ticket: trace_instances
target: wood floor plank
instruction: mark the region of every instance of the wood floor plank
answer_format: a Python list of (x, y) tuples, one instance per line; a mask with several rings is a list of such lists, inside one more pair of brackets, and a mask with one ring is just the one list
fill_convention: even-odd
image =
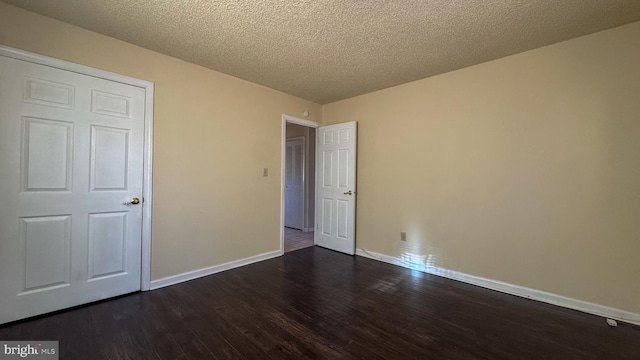
[(323, 342), (321, 338), (314, 337), (312, 332), (295, 333), (290, 330), (291, 320), (288, 316), (285, 321), (279, 323), (277, 315), (283, 315), (273, 308), (268, 305), (270, 303), (261, 301), (259, 294), (254, 291), (246, 291), (247, 286), (240, 288), (234, 288), (233, 291), (220, 287), (214, 290), (215, 296), (219, 296), (231, 300), (236, 306), (235, 310), (230, 309), (230, 313), (236, 312), (249, 318), (249, 322), (258, 323), (253, 330), (262, 336), (269, 338), (271, 342), (275, 344), (276, 352), (271, 349), (267, 349), (267, 353), (274, 353), (277, 358), (290, 358), (311, 357), (316, 358), (322, 353), (329, 354), (333, 353), (330, 347)]
[[(242, 350), (239, 354), (244, 358), (252, 359), (263, 358), (268, 358), (264, 351), (246, 339), (242, 333), (238, 331), (236, 327), (218, 314), (218, 308), (228, 306), (228, 301), (224, 301), (219, 297), (209, 297), (203, 296), (198, 287), (199, 281), (193, 281), (187, 283), (174, 286), (172, 290), (179, 294), (183, 306), (188, 310), (189, 318), (187, 324), (192, 330), (214, 353), (225, 353), (232, 358), (236, 358), (237, 352)], [(194, 297), (189, 294), (197, 293), (200, 296)], [(203, 297), (207, 298), (206, 302), (201, 301)], [(229, 344), (230, 348), (224, 345)]]
[(0, 340), (60, 340), (61, 359), (152, 359), (159, 360), (234, 359), (561, 359), (640, 359), (640, 327), (622, 323), (616, 328), (608, 327), (603, 318), (493, 291), (364, 258), (348, 256), (317, 247), (312, 247), (290, 252), (280, 257), (150, 292), (138, 293), (0, 327)]
[(185, 355), (187, 359), (218, 359), (198, 338), (194, 337), (187, 343), (181, 345), (180, 348)]
[[(153, 315), (159, 313), (163, 313), (170, 310), (167, 302), (167, 298), (163, 292), (157, 292), (156, 296), (145, 296), (141, 297), (143, 310), (136, 313), (136, 319), (144, 333), (145, 337), (153, 344), (153, 350), (161, 360), (165, 360), (186, 359), (186, 355), (174, 337), (180, 331), (174, 326), (169, 325), (173, 323), (169, 320), (170, 316), (161, 318)], [(182, 337), (192, 339), (192, 333), (190, 329), (188, 331), (189, 335)]]

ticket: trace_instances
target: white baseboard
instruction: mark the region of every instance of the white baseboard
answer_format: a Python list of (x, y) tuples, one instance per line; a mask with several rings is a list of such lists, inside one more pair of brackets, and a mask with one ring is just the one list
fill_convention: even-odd
[(488, 279), (451, 270), (438, 267), (430, 266), (391, 256), (361, 249), (356, 249), (356, 255), (420, 271), (501, 292), (547, 303), (596, 315), (638, 325), (640, 325), (640, 314), (635, 313), (575, 299), (551, 293), (520, 286), (495, 280)]
[(308, 228), (304, 228), (304, 230), (302, 231), (307, 232), (314, 232), (314, 227), (310, 227)]
[(183, 273), (151, 281), (150, 286), (150, 290), (153, 290), (172, 285), (191, 280), (210, 275), (235, 268), (246, 265), (276, 257), (283, 255), (283, 250), (276, 250), (270, 252), (264, 253), (249, 257), (209, 267)]

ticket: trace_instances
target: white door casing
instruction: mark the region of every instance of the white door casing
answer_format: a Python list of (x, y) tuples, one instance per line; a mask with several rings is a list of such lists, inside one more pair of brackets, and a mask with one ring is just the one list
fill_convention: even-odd
[(352, 255), (355, 253), (355, 219), (356, 197), (356, 161), (357, 127), (356, 121), (319, 127), (317, 134), (316, 171), (316, 219), (315, 236), (317, 245)]
[(304, 137), (287, 139), (285, 150), (285, 226), (301, 230), (304, 230), (304, 202), (305, 204), (304, 194), (305, 188), (304, 183), (305, 157), (304, 159), (305, 146)]
[(0, 204), (0, 278), (3, 282), (0, 297), (0, 323), (11, 321), (140, 290), (141, 272), (142, 205), (123, 205), (134, 197), (143, 198), (146, 93), (144, 88), (0, 56)]

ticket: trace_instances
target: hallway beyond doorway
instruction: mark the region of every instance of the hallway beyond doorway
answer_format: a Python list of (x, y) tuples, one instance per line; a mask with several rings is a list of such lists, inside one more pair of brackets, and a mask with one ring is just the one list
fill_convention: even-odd
[(304, 248), (314, 246), (314, 232), (305, 232), (296, 229), (285, 227), (284, 230), (284, 252), (287, 252)]

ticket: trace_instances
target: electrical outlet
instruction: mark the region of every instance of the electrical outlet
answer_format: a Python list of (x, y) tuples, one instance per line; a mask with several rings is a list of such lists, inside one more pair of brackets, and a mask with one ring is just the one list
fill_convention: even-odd
[(268, 168), (264, 168), (263, 171), (263, 177), (268, 177)]
[(400, 240), (402, 241), (406, 241), (406, 232), (401, 232), (400, 235)]

